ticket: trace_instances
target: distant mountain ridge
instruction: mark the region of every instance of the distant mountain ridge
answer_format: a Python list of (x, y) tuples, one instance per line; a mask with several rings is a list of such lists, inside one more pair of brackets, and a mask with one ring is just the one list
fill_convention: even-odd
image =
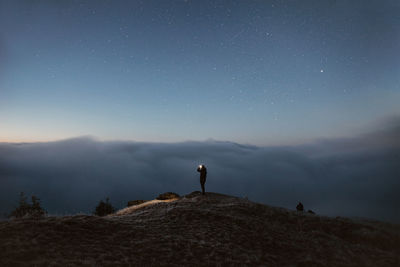
[(82, 215), (59, 217), (49, 217), (42, 219), (25, 219), (0, 222), (0, 266), (27, 265), (71, 265), (102, 266), (106, 265), (141, 266), (208, 266), (212, 265), (283, 266), (400, 266), (400, 225), (320, 216), (254, 203), (246, 199), (214, 193), (208, 193), (204, 196), (195, 192), (178, 199), (154, 201), (126, 208), (106, 217), (101, 217)]

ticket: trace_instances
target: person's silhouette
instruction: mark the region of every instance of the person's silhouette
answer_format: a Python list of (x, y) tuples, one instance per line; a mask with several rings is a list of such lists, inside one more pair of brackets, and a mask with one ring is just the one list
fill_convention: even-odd
[(200, 172), (200, 182), (202, 189), (202, 193), (204, 196), (205, 192), (205, 185), (207, 173), (207, 169), (206, 169), (205, 165), (199, 165), (197, 169), (198, 172)]
[(304, 211), (304, 207), (302, 203), (300, 201), (296, 207), (297, 211), (299, 211), (303, 212)]

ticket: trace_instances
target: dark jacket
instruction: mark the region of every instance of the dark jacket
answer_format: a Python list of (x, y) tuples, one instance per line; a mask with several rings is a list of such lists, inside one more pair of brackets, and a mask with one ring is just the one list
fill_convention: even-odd
[(197, 169), (197, 171), (200, 172), (200, 181), (201, 183), (205, 183), (207, 174), (207, 170), (205, 166), (203, 165), (199, 166)]

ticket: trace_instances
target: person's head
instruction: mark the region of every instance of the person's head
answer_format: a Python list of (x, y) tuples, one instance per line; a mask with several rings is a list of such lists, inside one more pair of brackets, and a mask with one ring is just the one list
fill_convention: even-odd
[(200, 164), (197, 169), (197, 171), (201, 172), (199, 171), (205, 171), (206, 169), (205, 165), (201, 164)]

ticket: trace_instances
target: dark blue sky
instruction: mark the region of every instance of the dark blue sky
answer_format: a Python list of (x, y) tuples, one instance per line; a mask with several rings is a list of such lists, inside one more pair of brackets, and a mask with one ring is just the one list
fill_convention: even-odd
[(280, 1), (60, 1), (41, 0), (11, 1), (0, 0), (0, 142), (55, 140), (77, 136), (90, 135), (103, 139), (167, 142), (214, 139), (261, 145), (299, 143), (322, 137), (349, 136), (363, 132), (367, 126), (381, 118), (400, 114), (400, 5), (398, 1), (336, 1), (332, 0)]

